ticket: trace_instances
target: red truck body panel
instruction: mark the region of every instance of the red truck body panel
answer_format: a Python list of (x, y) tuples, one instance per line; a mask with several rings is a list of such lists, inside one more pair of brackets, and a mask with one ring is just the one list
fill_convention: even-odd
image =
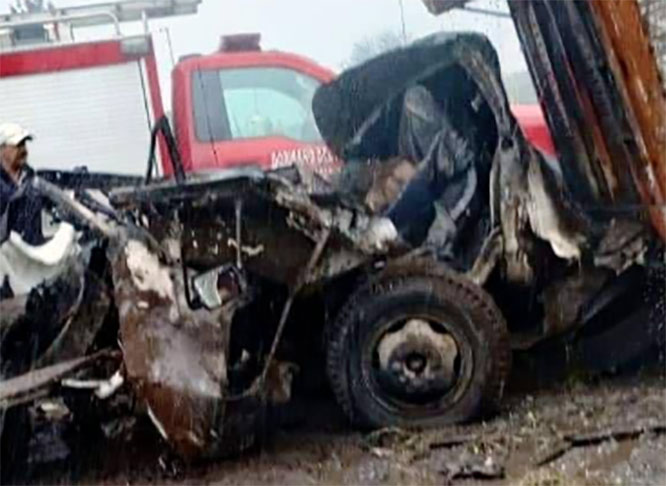
[(542, 110), (539, 105), (513, 105), (511, 108), (523, 131), (527, 139), (538, 149), (550, 156), (555, 156), (555, 149), (551, 135)]
[[(40, 169), (53, 169), (52, 163), (62, 170), (68, 170), (83, 164), (91, 170), (119, 174), (136, 175), (145, 173), (147, 148), (151, 124), (164, 116), (156, 59), (150, 36), (136, 36), (95, 41), (36, 45), (0, 53), (0, 81), (4, 90), (14, 93), (16, 100), (4, 100), (0, 116), (3, 120), (20, 122), (35, 132), (36, 140), (31, 160)], [(112, 78), (117, 84), (108, 87), (108, 93), (101, 98), (95, 96), (102, 92), (107, 81)], [(35, 85), (34, 96), (28, 96), (17, 87)], [(85, 125), (86, 133), (79, 137), (68, 130)], [(126, 115), (133, 123), (123, 124), (123, 108), (131, 108)], [(93, 126), (98, 124), (101, 128), (97, 140)], [(164, 162), (164, 146), (160, 143), (160, 156)], [(117, 131), (117, 141), (112, 140), (111, 130)], [(63, 98), (63, 91), (78, 98)], [(129, 99), (134, 100), (131, 107), (123, 105)], [(71, 159), (62, 154), (79, 154)], [(90, 110), (85, 109), (85, 103), (90, 103)], [(126, 160), (129, 153), (132, 160)]]
[(117, 40), (92, 42), (80, 44), (64, 45), (53, 47), (36, 48), (31, 50), (6, 53), (0, 53), (0, 77), (6, 77), (44, 73), (118, 64), (140, 57), (144, 58), (146, 64), (147, 80), (150, 90), (154, 119), (159, 119), (164, 113), (156, 62), (151, 40), (147, 38), (150, 50), (149, 54), (142, 56), (123, 53), (122, 42)]

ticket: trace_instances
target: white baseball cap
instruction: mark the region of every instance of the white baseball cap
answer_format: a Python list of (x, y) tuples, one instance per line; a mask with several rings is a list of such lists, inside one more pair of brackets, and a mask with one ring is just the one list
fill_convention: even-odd
[(33, 136), (28, 130), (15, 123), (0, 123), (0, 146), (5, 145), (17, 145), (26, 140), (32, 140)]

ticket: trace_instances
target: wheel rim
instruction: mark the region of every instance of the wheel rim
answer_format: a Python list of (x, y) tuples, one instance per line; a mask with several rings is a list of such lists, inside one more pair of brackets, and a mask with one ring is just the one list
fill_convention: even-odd
[(466, 336), (452, 323), (435, 316), (425, 314), (405, 316), (389, 319), (377, 326), (363, 348), (363, 378), (376, 401), (389, 410), (414, 417), (434, 415), (456, 402), (464, 392), (471, 380), (473, 360), (472, 348)]

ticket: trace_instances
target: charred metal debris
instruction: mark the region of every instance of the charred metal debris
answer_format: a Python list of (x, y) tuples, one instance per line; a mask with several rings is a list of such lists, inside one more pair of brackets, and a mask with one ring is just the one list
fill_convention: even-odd
[[(30, 268), (40, 263), (35, 288), (21, 288), (9, 272), (6, 284), (21, 294), (2, 300), (3, 381), (0, 402), (4, 411), (61, 389), (90, 389), (104, 395), (128, 384), (138, 400), (137, 407), (145, 410), (162, 436), (184, 457), (210, 457), (226, 448), (225, 409), (229, 402), (249, 402), (248, 409), (261, 407), (266, 399), (288, 400), (292, 368), (274, 359), (294, 299), (304, 287), (362, 264), (364, 255), (352, 245), (367, 218), (354, 218), (352, 209), (318, 207), (298, 188), (282, 177), (251, 173), (226, 174), (218, 180), (191, 181), (185, 186), (169, 184), (118, 191), (112, 198), (117, 221), (93, 211), (44, 180), (35, 180), (35, 185), (79, 224), (79, 231), (91, 233), (91, 240), (79, 246), (69, 225), (68, 249), (55, 256), (46, 249), (47, 263), (37, 261), (40, 255), (20, 255), (13, 240), (6, 241), (2, 248), (15, 250), (7, 266), (17, 270), (19, 254)], [(252, 356), (260, 370), (254, 379), (231, 386), (230, 370), (241, 376), (243, 364), (251, 359), (244, 349), (237, 363), (229, 363), (229, 335), (234, 312), (253, 299), (246, 271), (287, 285), (289, 290), (269, 350), (263, 359)], [(92, 375), (109, 356), (115, 358), (119, 370), (105, 379)], [(116, 326), (122, 357), (114, 350), (114, 336), (101, 326)], [(327, 244), (342, 248), (333, 257), (323, 254)], [(139, 224), (119, 224), (121, 212)], [(108, 340), (100, 352), (84, 356), (101, 345), (100, 335)], [(293, 256), (296, 251), (308, 263), (304, 266)], [(95, 261), (103, 250), (108, 261)], [(276, 269), (274, 262), (292, 258)], [(43, 315), (51, 316), (51, 325), (43, 320)], [(277, 227), (264, 229), (265, 222)], [(237, 430), (238, 435), (253, 432)], [(147, 223), (149, 232), (140, 226)]]

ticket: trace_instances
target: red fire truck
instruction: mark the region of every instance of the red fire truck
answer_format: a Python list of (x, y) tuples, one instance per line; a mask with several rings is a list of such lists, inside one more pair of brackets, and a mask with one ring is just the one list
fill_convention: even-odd
[[(150, 19), (197, 12), (201, 0), (118, 0), (102, 4), (56, 9), (47, 12), (0, 15), (0, 100), (0, 119), (27, 125), (36, 135), (31, 156), (32, 164), (39, 169), (69, 170), (85, 166), (89, 172), (139, 176), (146, 172), (145, 156), (151, 140), (151, 128), (165, 116), (154, 48), (147, 24)], [(311, 110), (311, 99), (318, 86), (335, 78), (333, 72), (306, 58), (278, 51), (261, 51), (258, 34), (223, 37), (218, 53), (182, 59), (173, 69), (172, 110), (176, 148), (186, 172), (252, 164), (272, 168), (294, 164), (305, 164), (323, 172), (338, 164), (319, 135)], [(531, 141), (544, 151), (552, 153), (553, 149), (544, 119), (538, 106), (515, 107), (515, 111)], [(92, 41), (76, 38), (80, 27), (112, 25), (116, 33), (110, 38)], [(162, 143), (157, 151), (158, 169), (163, 175), (171, 175), (173, 153)], [(123, 36), (120, 24), (143, 20), (144, 31), (141, 35)]]

